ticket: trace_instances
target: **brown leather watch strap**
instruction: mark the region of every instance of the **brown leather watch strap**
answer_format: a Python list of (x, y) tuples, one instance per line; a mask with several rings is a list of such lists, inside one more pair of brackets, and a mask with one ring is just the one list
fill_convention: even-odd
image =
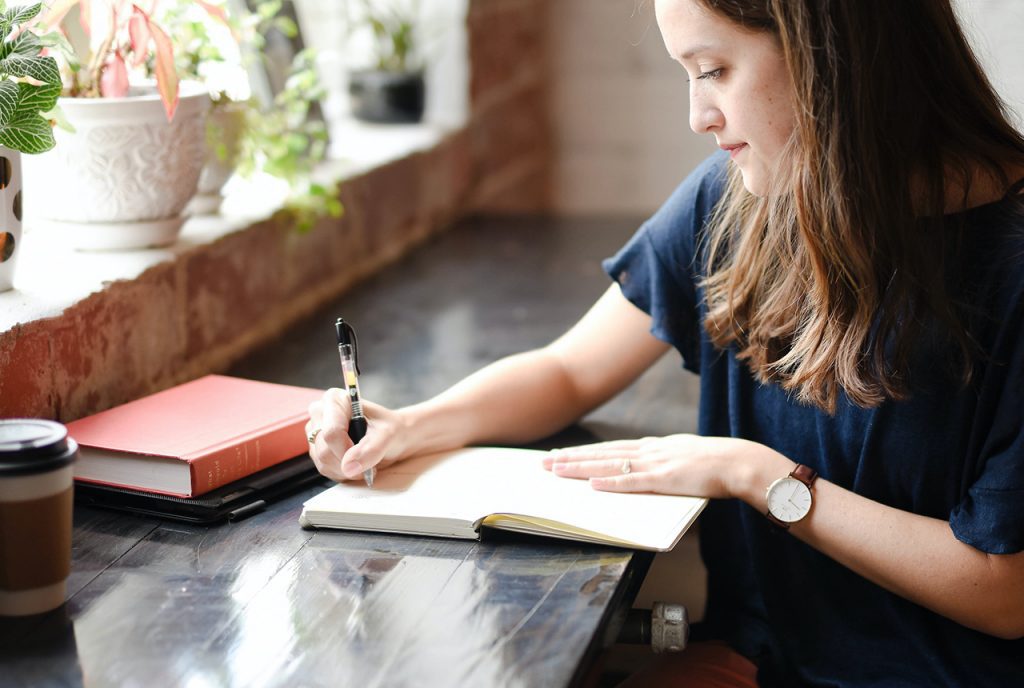
[(804, 483), (810, 489), (818, 476), (818, 474), (814, 469), (802, 464), (798, 464), (790, 474), (790, 476)]

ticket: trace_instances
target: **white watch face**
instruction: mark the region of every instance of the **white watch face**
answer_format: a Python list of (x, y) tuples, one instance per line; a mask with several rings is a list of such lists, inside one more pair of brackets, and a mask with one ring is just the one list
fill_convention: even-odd
[(810, 489), (801, 481), (792, 477), (785, 477), (774, 482), (769, 486), (767, 494), (767, 506), (771, 515), (783, 522), (790, 523), (798, 521), (807, 515), (810, 511), (812, 500)]

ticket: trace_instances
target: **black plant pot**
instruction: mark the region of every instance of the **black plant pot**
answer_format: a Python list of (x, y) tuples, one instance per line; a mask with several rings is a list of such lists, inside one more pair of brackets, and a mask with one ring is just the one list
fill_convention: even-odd
[(349, 88), (350, 102), (353, 115), (358, 119), (371, 122), (386, 123), (402, 123), (419, 122), (423, 117), (425, 94), (425, 86), (422, 72), (390, 72), (374, 70), (362, 70), (350, 73)]

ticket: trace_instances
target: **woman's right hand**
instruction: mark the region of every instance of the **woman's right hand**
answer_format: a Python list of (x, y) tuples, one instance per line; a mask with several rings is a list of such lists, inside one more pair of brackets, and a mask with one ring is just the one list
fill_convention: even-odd
[(402, 427), (401, 417), (397, 412), (363, 399), (362, 408), (367, 420), (367, 433), (355, 446), (348, 435), (348, 427), (351, 414), (351, 404), (343, 389), (331, 388), (326, 390), (322, 398), (309, 405), (310, 418), (305, 427), (307, 438), (316, 433), (309, 452), (320, 473), (336, 481), (351, 480), (361, 478), (363, 471), (376, 466), (385, 466), (406, 457), (400, 440)]

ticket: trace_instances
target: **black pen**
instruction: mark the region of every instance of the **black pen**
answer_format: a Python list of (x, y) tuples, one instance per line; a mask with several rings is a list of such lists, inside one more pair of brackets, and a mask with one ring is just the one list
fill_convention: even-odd
[[(349, 422), (348, 433), (350, 438), (355, 445), (365, 436), (367, 429), (367, 421), (363, 413), (358, 384), (358, 374), (357, 341), (354, 329), (341, 318), (337, 318), (335, 327), (344, 383), (351, 405), (352, 414)], [(375, 466), (363, 471), (363, 476), (367, 486), (372, 488), (376, 471)]]

